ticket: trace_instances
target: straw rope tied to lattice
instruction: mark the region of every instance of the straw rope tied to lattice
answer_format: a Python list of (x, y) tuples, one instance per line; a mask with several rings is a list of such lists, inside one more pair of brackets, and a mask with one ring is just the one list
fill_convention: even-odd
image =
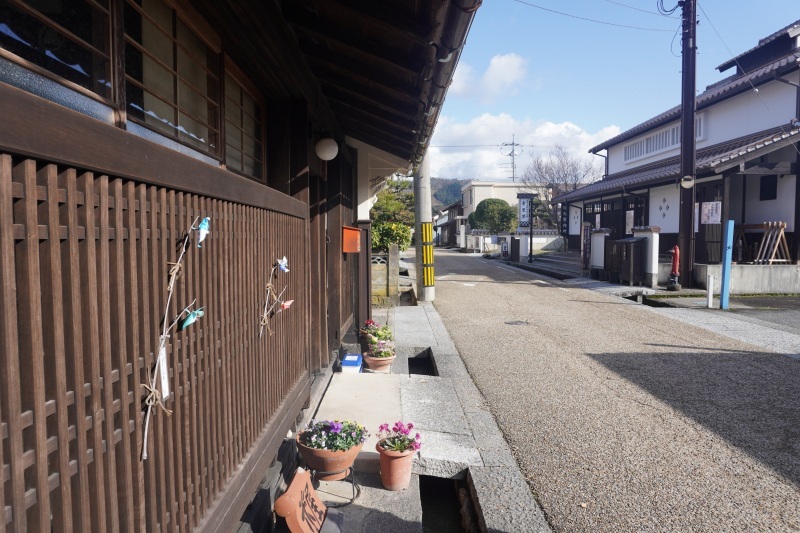
[(183, 261), (190, 246), (192, 232), (197, 231), (197, 248), (202, 248), (201, 244), (209, 233), (210, 217), (205, 217), (197, 226), (198, 216), (189, 228), (178, 241), (177, 252), (178, 256), (176, 262), (169, 262), (167, 296), (165, 308), (162, 320), (162, 329), (159, 339), (157, 356), (155, 366), (146, 368), (146, 383), (141, 384), (147, 393), (144, 402), (146, 406), (145, 424), (141, 459), (145, 460), (149, 457), (147, 452), (150, 421), (154, 408), (158, 408), (169, 417), (173, 413), (163, 404), (171, 397), (166, 349), (171, 330), (177, 327), (178, 331), (182, 331), (200, 318), (204, 316), (204, 307), (194, 308), (196, 300), (185, 307), (169, 322), (168, 316), (176, 281), (181, 276), (183, 269)]
[(279, 294), (273, 284), (276, 272), (275, 271), (289, 273), (287, 257), (284, 257), (276, 261), (271, 270), (269, 280), (266, 289), (266, 299), (263, 312), (260, 319), (260, 326), (259, 339), (263, 334), (265, 325), (271, 336), (272, 331), (268, 320), (273, 316), (289, 308), (292, 304), (293, 300), (285, 301), (282, 299), (287, 287), (286, 284)]

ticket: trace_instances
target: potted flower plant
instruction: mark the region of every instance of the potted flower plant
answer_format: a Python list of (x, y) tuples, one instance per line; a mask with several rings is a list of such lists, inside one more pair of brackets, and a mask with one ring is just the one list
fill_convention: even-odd
[(296, 439), (297, 445), (301, 455), (310, 469), (316, 471), (316, 480), (331, 481), (343, 479), (349, 474), (350, 469), (363, 445), (369, 435), (365, 427), (353, 421), (345, 420), (311, 420), (305, 429), (297, 434)]
[(405, 423), (398, 421), (391, 428), (386, 422), (379, 427), (376, 449), (380, 457), (380, 473), (382, 485), (388, 490), (397, 491), (407, 488), (410, 483), (411, 471), (414, 455), (421, 445), (421, 437), (419, 433), (412, 433), (414, 426), (411, 422)]
[(359, 332), (362, 337), (366, 339), (367, 335), (377, 331), (381, 327), (379, 323), (371, 319), (367, 319), (364, 323), (364, 325), (360, 328)]
[[(391, 331), (383, 332), (381, 336), (373, 334), (368, 335), (367, 340), (368, 351), (363, 354), (363, 359), (368, 368), (372, 370), (387, 370), (395, 359), (396, 355), (394, 342), (391, 337)], [(388, 328), (388, 326), (383, 326), (383, 328)]]

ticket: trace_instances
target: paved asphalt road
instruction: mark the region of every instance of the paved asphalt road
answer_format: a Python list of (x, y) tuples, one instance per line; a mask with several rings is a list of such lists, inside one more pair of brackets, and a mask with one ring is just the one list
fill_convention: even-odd
[(664, 312), (480, 258), (445, 250), (436, 250), (436, 307), (474, 380), (490, 406), (536, 496), (555, 531), (800, 531), (800, 360), (776, 354), (663, 316)]

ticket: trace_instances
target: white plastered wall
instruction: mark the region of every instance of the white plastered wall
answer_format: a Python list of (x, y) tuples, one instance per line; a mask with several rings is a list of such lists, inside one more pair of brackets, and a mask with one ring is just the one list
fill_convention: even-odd
[(649, 202), (649, 226), (657, 226), (661, 228), (661, 233), (679, 233), (679, 222), (680, 202), (679, 187), (675, 184), (670, 184), (665, 186), (657, 187), (650, 189)]
[(384, 181), (396, 173), (407, 174), (409, 170), (409, 162), (351, 137), (346, 137), (345, 142), (348, 146), (357, 150), (357, 220), (368, 220), (370, 208), (374, 205), (376, 191), (371, 190), (369, 181), (377, 177)]

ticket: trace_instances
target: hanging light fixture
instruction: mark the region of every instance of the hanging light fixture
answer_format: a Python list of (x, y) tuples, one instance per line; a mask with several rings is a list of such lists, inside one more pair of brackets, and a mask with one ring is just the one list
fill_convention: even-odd
[(317, 141), (315, 145), (315, 153), (320, 160), (329, 161), (335, 158), (338, 153), (338, 144), (334, 139), (328, 136), (324, 136)]

